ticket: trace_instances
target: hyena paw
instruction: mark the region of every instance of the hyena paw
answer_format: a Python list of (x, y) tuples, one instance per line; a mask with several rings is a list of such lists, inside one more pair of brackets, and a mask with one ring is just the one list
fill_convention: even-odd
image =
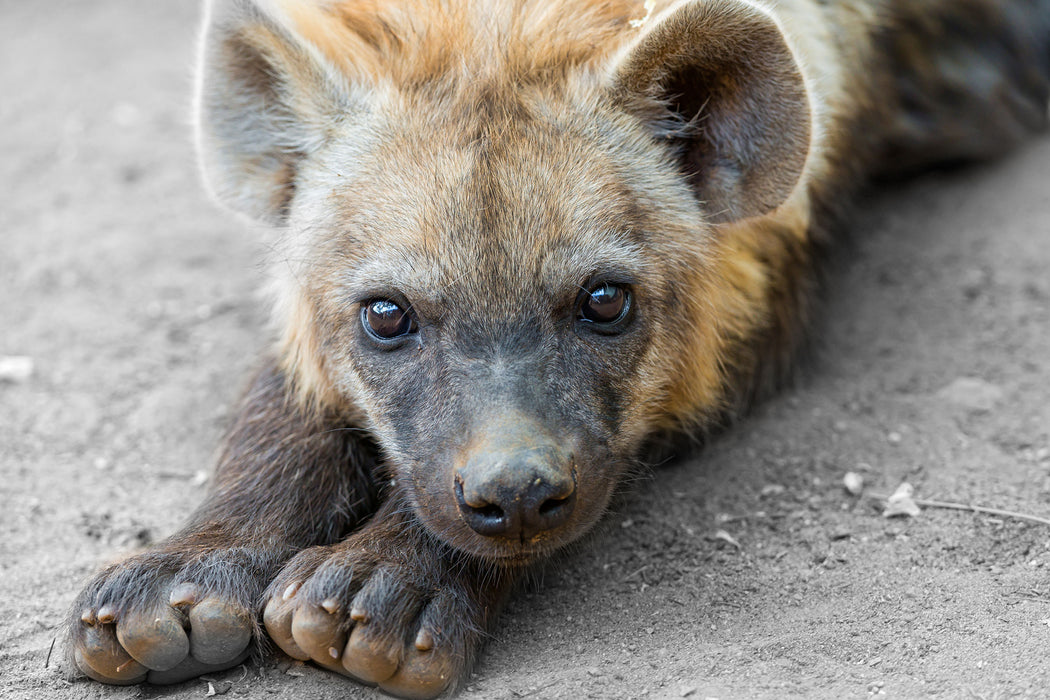
[(256, 629), (251, 602), (267, 582), (258, 580), (258, 557), (243, 550), (224, 550), (200, 554), (148, 552), (115, 565), (99, 574), (82, 592), (72, 612), (69, 649), (76, 668), (85, 675), (102, 683), (126, 685), (142, 682), (169, 684), (237, 665), (247, 658)]
[(443, 563), (387, 557), (360, 549), (336, 546), (313, 548), (300, 553), (283, 570), (268, 590), (263, 622), (272, 640), (287, 654), (302, 661), (310, 659), (328, 669), (380, 687), (385, 692), (409, 698), (432, 698), (456, 683), (465, 672), (480, 638), (484, 608), (474, 601), (462, 578), (451, 574)]

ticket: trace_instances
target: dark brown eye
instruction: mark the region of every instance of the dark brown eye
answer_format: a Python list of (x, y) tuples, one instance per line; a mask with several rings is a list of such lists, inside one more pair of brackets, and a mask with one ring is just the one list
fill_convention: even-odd
[(582, 320), (606, 325), (617, 323), (625, 318), (630, 305), (630, 295), (626, 288), (610, 283), (603, 283), (594, 287), (583, 297), (580, 308), (580, 316)]
[(385, 340), (391, 340), (405, 335), (416, 330), (416, 326), (409, 314), (397, 304), (389, 300), (373, 300), (365, 305), (362, 309), (362, 322), (368, 332), (378, 339)]

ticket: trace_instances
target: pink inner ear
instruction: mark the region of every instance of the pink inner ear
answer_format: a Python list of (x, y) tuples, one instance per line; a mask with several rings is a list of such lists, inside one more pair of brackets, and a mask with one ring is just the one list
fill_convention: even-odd
[(725, 222), (766, 213), (782, 204), (797, 183), (809, 151), (810, 113), (803, 77), (775, 21), (752, 7), (732, 0), (689, 3), (660, 20), (623, 59), (616, 75), (616, 91), (627, 106), (650, 124), (657, 136), (675, 146), (683, 172), (713, 222)]

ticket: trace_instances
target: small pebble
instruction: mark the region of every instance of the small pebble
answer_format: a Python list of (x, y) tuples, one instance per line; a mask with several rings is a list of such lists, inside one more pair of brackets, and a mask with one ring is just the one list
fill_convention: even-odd
[(786, 487), (779, 484), (771, 483), (763, 486), (759, 494), (764, 497), (781, 495), (786, 492)]
[(863, 476), (856, 472), (846, 472), (843, 478), (843, 485), (847, 492), (854, 496), (859, 496), (863, 492), (864, 482)]
[(223, 695), (227, 694), (232, 689), (232, 683), (225, 681), (207, 681), (208, 689), (205, 695), (207, 697)]
[(890, 517), (903, 516), (914, 517), (920, 514), (921, 510), (913, 499), (914, 488), (908, 482), (902, 482), (891, 496), (887, 500), (886, 506), (883, 512), (883, 517)]
[(4, 381), (14, 383), (19, 383), (24, 382), (30, 378), (34, 371), (34, 362), (32, 358), (27, 356), (0, 356), (0, 381)]

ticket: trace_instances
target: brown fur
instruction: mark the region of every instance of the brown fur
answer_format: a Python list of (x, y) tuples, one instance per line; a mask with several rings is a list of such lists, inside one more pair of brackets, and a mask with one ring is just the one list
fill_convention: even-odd
[[(70, 625), (73, 660), (86, 675), (107, 682), (169, 682), (239, 662), (261, 619), (270, 637), (285, 652), (407, 696), (433, 696), (461, 680), (497, 610), (525, 566), (579, 538), (602, 516), (611, 494), (657, 434), (704, 434), (780, 383), (793, 365), (811, 318), (821, 260), (852, 194), (872, 174), (998, 153), (1045, 123), (1050, 63), (1050, 4), (1044, 1), (910, 0), (690, 0), (679, 2), (532, 0), (220, 0), (210, 3), (202, 45), (199, 143), (206, 181), (228, 207), (283, 231), (271, 285), (279, 342), (230, 430), (210, 497), (186, 527), (156, 549), (103, 571), (80, 596)], [(403, 335), (383, 340), (366, 329), (374, 301), (397, 305), (412, 321)], [(606, 288), (629, 300), (616, 320), (595, 323), (583, 310)]]

